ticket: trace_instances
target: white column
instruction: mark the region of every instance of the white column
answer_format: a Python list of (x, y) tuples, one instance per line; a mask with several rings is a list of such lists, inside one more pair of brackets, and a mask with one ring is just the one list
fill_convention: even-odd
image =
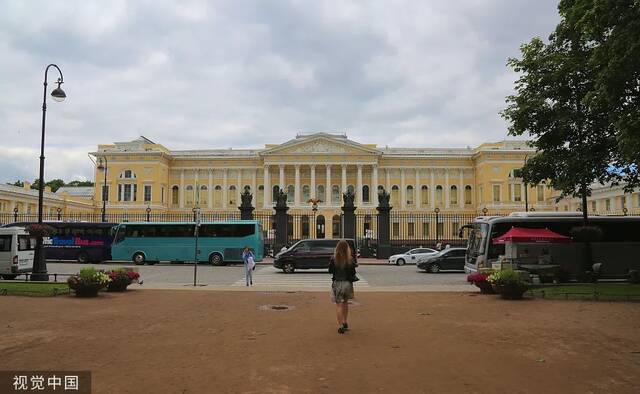
[(329, 164), (327, 165), (326, 166), (326, 178), (325, 195), (326, 205), (330, 205), (332, 201), (332, 195), (331, 174), (331, 165)]
[(430, 169), (430, 206), (433, 210), (434, 209), (436, 205), (435, 196), (435, 186), (436, 188), (435, 182), (435, 178), (434, 169)]
[(236, 200), (236, 205), (239, 205), (241, 202), (241, 192), (243, 191), (242, 178), (242, 169), (238, 169), (237, 172), (237, 178), (236, 195), (235, 202)]
[(222, 198), (223, 198), (222, 204), (222, 208), (225, 209), (227, 208), (228, 200), (228, 169), (225, 168), (223, 171), (223, 194)]
[(416, 209), (419, 209), (421, 206), (421, 197), (420, 178), (419, 169), (415, 167), (415, 177), (414, 196), (414, 200)]
[(356, 196), (357, 206), (361, 206), (363, 202), (362, 197), (362, 165), (358, 163), (357, 168), (357, 186)]
[(346, 193), (347, 189), (347, 166), (344, 164), (342, 164), (341, 167), (341, 193)]
[[(310, 184), (311, 182), (310, 189), (310, 197), (314, 199), (317, 198), (316, 185), (316, 180), (315, 165), (310, 165)], [(326, 188), (325, 190), (325, 197), (326, 195)]]
[(464, 198), (465, 198), (464, 187), (464, 170), (462, 169), (461, 168), (459, 176), (458, 197), (458, 203), (460, 207), (464, 207), (465, 203)]
[(449, 173), (446, 169), (445, 171), (445, 185), (444, 189), (445, 207), (448, 209), (450, 206), (450, 201), (449, 197), (450, 193), (449, 186)]
[(213, 170), (209, 168), (208, 173), (208, 191), (207, 189), (208, 194), (207, 205), (209, 209), (212, 209), (213, 205), (213, 177)]
[(258, 194), (257, 186), (257, 173), (258, 169), (254, 168), (252, 171), (252, 182), (251, 186), (252, 190), (251, 191), (253, 196), (252, 203), (254, 208), (257, 208), (257, 192)]
[(401, 208), (404, 209), (406, 208), (406, 194), (405, 175), (405, 170), (403, 167), (401, 170), (401, 184), (400, 189), (401, 187), (401, 194), (400, 192), (401, 198)]
[(372, 170), (372, 178), (370, 194), (370, 200), (372, 204), (377, 205), (378, 187), (378, 165), (374, 163)]
[[(521, 184), (521, 202), (519, 203), (524, 204), (525, 202), (525, 185), (523, 181)], [(528, 200), (528, 195), (527, 198)]]
[(279, 189), (284, 192), (286, 192), (285, 189), (286, 188), (285, 181), (285, 174), (284, 169), (285, 171), (285, 166), (284, 164), (280, 164), (279, 167)]
[(184, 186), (185, 188), (184, 181), (184, 170), (181, 170), (180, 177), (180, 187), (179, 202), (179, 206), (180, 208), (184, 208)]
[(194, 206), (199, 206), (199, 201), (200, 203), (199, 196), (199, 183), (198, 185), (199, 177), (199, 170), (197, 169), (195, 170), (194, 171)]
[(296, 163), (295, 168), (295, 179), (294, 202), (294, 206), (299, 206), (300, 204), (300, 165)]
[(385, 178), (386, 176), (385, 183), (386, 193), (391, 194), (391, 186), (390, 173), (390, 169), (386, 168), (388, 169), (385, 169)]
[(263, 191), (264, 195), (263, 196), (263, 200), (264, 208), (267, 209), (271, 207), (272, 201), (272, 192), (270, 184), (270, 178), (269, 165), (264, 165), (263, 170), (263, 185), (264, 189)]

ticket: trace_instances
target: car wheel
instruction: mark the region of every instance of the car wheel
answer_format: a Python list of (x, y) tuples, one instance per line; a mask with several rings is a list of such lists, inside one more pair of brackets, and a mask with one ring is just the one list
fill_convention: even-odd
[(283, 265), (283, 272), (290, 274), (294, 272), (295, 270), (295, 266), (292, 262), (288, 262)]
[(403, 266), (405, 264), (405, 260), (401, 258), (400, 258), (396, 260), (396, 265), (401, 266)]
[(440, 267), (439, 264), (435, 263), (432, 263), (428, 268), (428, 272), (433, 273), (438, 273), (440, 271)]
[(138, 252), (133, 255), (132, 260), (136, 265), (144, 265), (146, 259), (143, 253)]
[(214, 253), (210, 255), (209, 260), (210, 264), (216, 266), (222, 266), (223, 264), (223, 259), (221, 254), (217, 253)]
[(83, 252), (79, 252), (81, 253), (78, 253), (77, 258), (76, 257), (78, 263), (87, 263), (88, 259), (88, 257), (87, 253)]
[(16, 275), (2, 275), (2, 278), (6, 280), (12, 280), (16, 278), (18, 276)]

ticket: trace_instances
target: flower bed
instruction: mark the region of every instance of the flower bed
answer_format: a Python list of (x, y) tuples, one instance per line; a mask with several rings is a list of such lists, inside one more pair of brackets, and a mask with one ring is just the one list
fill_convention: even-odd
[(110, 279), (107, 289), (110, 292), (124, 292), (131, 283), (138, 280), (140, 276), (138, 272), (130, 271), (121, 268), (110, 271), (106, 272)]
[(487, 279), (490, 275), (489, 273), (477, 272), (478, 273), (469, 274), (467, 277), (467, 282), (471, 283), (478, 287), (482, 294), (494, 294), (494, 291), (492, 287), (491, 283), (489, 283)]
[(502, 298), (512, 300), (521, 299), (529, 287), (528, 282), (523, 279), (523, 272), (512, 270), (503, 270), (492, 273), (486, 280), (492, 285), (494, 291), (500, 294)]
[(68, 278), (67, 282), (69, 286), (75, 293), (79, 297), (97, 297), (99, 291), (107, 286), (110, 281), (109, 275), (92, 267), (88, 267), (81, 270), (79, 274), (73, 275)]

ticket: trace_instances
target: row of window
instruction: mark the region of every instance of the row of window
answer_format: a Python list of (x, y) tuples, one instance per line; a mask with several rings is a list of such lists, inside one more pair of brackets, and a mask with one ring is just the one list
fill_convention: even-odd
[[(117, 201), (122, 202), (133, 202), (138, 201), (137, 190), (138, 189), (137, 184), (119, 184), (118, 187)], [(148, 202), (152, 201), (152, 185), (143, 185), (143, 201)], [(102, 201), (109, 201), (109, 185), (102, 185)], [(164, 188), (161, 188), (161, 202), (164, 203)]]
[[(208, 187), (204, 185), (200, 186), (199, 190), (195, 190), (193, 186), (189, 185), (185, 187), (185, 206), (193, 205), (197, 199), (201, 205), (208, 205)], [(340, 186), (334, 184), (331, 189), (330, 202), (334, 205), (339, 205), (342, 201)], [(406, 205), (415, 205), (415, 191), (413, 185), (408, 185), (405, 191)], [(430, 191), (428, 186), (422, 185), (420, 192), (420, 199), (423, 206), (428, 205), (430, 201)], [(459, 201), (458, 187), (453, 184), (450, 188), (449, 201), (450, 205), (458, 205)], [(398, 206), (400, 201), (400, 188), (394, 184), (391, 189), (391, 204)], [(444, 204), (444, 189), (441, 185), (437, 185), (434, 193), (436, 204)], [(218, 185), (214, 187), (213, 200), (214, 205), (221, 205), (222, 195), (222, 187)], [(228, 191), (229, 205), (236, 205), (236, 194), (237, 190), (235, 185), (230, 185)], [(327, 202), (324, 185), (316, 185), (316, 198), (323, 202)], [(464, 191), (464, 205), (472, 204), (472, 186), (466, 185)], [(370, 186), (362, 185), (362, 201), (369, 204), (371, 200)], [(175, 205), (179, 204), (180, 199), (179, 186), (172, 186), (172, 195), (171, 202)], [(289, 185), (286, 190), (288, 203), (293, 203), (295, 198), (295, 185)], [(310, 187), (303, 184), (301, 201), (306, 202), (311, 198)], [(262, 205), (264, 196), (264, 186), (260, 184), (256, 198), (257, 205)], [(275, 202), (280, 189), (278, 185), (272, 187), (272, 202)], [(355, 193), (354, 185), (347, 185), (347, 192)], [(378, 186), (378, 192), (383, 191), (383, 185)], [(245, 185), (244, 189), (252, 190), (249, 185)]]

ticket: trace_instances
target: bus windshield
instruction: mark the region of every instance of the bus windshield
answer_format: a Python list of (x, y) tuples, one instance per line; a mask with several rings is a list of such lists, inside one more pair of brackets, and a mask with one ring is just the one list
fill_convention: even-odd
[(488, 223), (474, 223), (471, 231), (470, 231), (467, 249), (467, 252), (470, 257), (476, 257), (480, 255), (484, 254), (489, 227)]

